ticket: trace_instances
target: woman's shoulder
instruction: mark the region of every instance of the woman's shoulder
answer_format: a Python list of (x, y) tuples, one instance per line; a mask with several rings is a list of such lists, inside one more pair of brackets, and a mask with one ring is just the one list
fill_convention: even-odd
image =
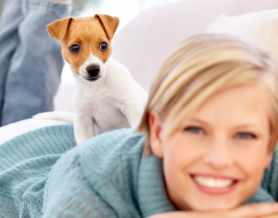
[(132, 169), (136, 169), (141, 159), (143, 152), (143, 148), (144, 136), (137, 134), (134, 129), (122, 129), (120, 130), (115, 130), (98, 136), (89, 140), (80, 146), (79, 152), (81, 164), (83, 165), (83, 169), (88, 172), (88, 176), (96, 177), (97, 176), (102, 180), (109, 176), (113, 173), (123, 170), (128, 169), (132, 171)]
[(115, 130), (108, 132), (102, 134), (94, 137), (81, 144), (76, 147), (77, 152), (82, 156), (89, 156), (100, 161), (100, 159), (106, 158), (107, 156), (111, 156), (115, 155), (118, 156), (125, 155), (129, 153), (141, 151), (143, 146), (144, 136), (140, 135), (133, 129), (118, 129), (120, 130)]
[[(85, 196), (91, 195), (97, 207), (100, 203), (106, 212), (105, 206), (107, 203), (115, 210), (127, 213), (131, 213), (131, 208), (134, 207), (132, 199), (137, 195), (134, 190), (137, 183), (138, 171), (142, 157), (142, 153), (144, 137), (138, 134), (132, 129), (121, 129), (102, 134), (91, 139), (65, 153), (57, 162), (50, 172), (44, 193), (44, 210), (54, 212), (50, 209), (57, 200), (57, 193), (61, 194), (60, 198), (64, 201), (70, 198), (74, 195), (78, 202), (84, 202), (83, 198)], [(131, 217), (137, 217), (138, 211), (134, 208)], [(62, 189), (72, 190), (72, 193), (67, 193)], [(83, 197), (79, 193), (84, 193)]]
[(55, 168), (59, 168), (59, 171), (63, 171), (67, 168), (70, 168), (78, 162), (78, 166), (84, 173), (87, 178), (95, 185), (99, 182), (101, 183), (117, 173), (120, 175), (126, 171), (135, 172), (141, 160), (143, 152), (143, 148), (144, 136), (140, 135), (133, 129), (122, 129), (104, 133), (92, 138), (78, 146), (65, 153), (56, 164)]

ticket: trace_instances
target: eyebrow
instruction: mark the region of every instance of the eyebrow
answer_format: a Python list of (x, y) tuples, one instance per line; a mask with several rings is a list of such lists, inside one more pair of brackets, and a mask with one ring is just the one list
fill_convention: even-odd
[(101, 42), (105, 42), (109, 44), (107, 39), (103, 37), (98, 38), (98, 41)]
[(82, 40), (80, 38), (76, 38), (76, 39), (70, 41), (69, 44), (70, 45), (74, 44), (75, 43), (82, 44)]
[[(188, 121), (194, 121), (202, 124), (208, 126), (210, 126), (210, 124), (204, 121), (197, 118), (189, 118)], [(249, 124), (243, 124), (235, 126), (237, 128), (243, 128), (254, 127), (252, 126), (257, 125), (257, 123), (251, 123)]]
[(194, 121), (200, 123), (204, 124), (202, 125), (210, 126), (208, 123), (202, 120), (200, 120), (197, 118), (189, 118), (188, 121)]

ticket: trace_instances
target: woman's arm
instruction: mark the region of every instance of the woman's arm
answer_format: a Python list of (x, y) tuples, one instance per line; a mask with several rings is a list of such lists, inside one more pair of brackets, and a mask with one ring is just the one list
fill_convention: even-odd
[(44, 194), (43, 218), (52, 218), (75, 217), (89, 217), (93, 218), (106, 217), (117, 217), (117, 215), (113, 209), (101, 197), (89, 181), (84, 173), (80, 159), (80, 156), (76, 148), (63, 155), (57, 162), (50, 173), (45, 187)]
[(234, 209), (225, 211), (202, 212), (172, 212), (156, 214), (148, 217), (146, 218), (212, 218), (210, 217), (217, 218), (274, 218), (278, 218), (278, 203), (260, 203), (256, 204), (251, 204), (240, 206)]

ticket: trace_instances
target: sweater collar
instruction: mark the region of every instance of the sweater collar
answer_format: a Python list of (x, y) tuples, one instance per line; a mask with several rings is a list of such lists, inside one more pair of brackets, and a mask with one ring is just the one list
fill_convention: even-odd
[(141, 211), (143, 218), (154, 214), (159, 213), (167, 212), (176, 210), (174, 206), (170, 201), (168, 197), (166, 192), (164, 179), (162, 165), (162, 159), (156, 157), (151, 153), (147, 158), (143, 157), (142, 158), (139, 168), (138, 195), (139, 207)]

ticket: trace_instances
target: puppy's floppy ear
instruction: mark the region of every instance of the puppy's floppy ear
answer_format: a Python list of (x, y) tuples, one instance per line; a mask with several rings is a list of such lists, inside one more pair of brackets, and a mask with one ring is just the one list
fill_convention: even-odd
[(119, 24), (119, 19), (118, 17), (114, 17), (107, 15), (97, 14), (93, 17), (96, 18), (100, 21), (100, 22), (108, 37), (111, 40), (113, 37)]
[(51, 36), (59, 41), (62, 41), (64, 38), (68, 29), (69, 29), (71, 23), (74, 18), (70, 17), (65, 17), (67, 18), (60, 19), (53, 22), (47, 25), (47, 28), (48, 32), (50, 35)]

